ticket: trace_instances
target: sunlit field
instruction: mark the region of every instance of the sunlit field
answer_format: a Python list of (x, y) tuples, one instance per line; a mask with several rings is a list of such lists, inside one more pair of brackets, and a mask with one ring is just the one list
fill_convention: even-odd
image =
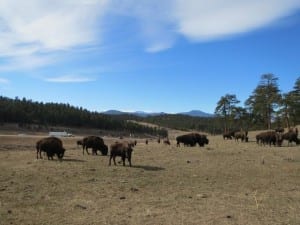
[[(285, 224), (296, 225), (300, 224), (300, 146), (289, 146), (285, 141), (282, 147), (258, 146), (255, 141), (255, 132), (250, 132), (250, 139), (248, 143), (235, 142), (234, 140), (225, 140), (220, 136), (208, 136), (210, 143), (204, 147), (176, 147), (175, 138), (176, 134), (171, 135), (171, 146), (159, 143), (154, 139), (145, 144), (145, 139), (136, 139), (138, 143), (134, 148), (131, 168), (126, 161), (125, 168), (121, 164), (108, 166), (109, 156), (82, 155), (82, 150), (75, 142), (83, 136), (70, 137), (62, 139), (66, 152), (62, 161), (56, 160), (36, 159), (35, 142), (44, 136), (30, 135), (0, 135), (0, 224), (86, 224), (159, 225), (218, 224), (281, 225)], [(104, 137), (105, 143), (109, 145), (118, 139)]]

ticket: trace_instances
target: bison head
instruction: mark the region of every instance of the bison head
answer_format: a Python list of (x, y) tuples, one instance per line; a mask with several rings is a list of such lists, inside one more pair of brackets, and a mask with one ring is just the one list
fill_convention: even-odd
[(100, 151), (101, 151), (102, 155), (107, 155), (108, 153), (108, 146), (107, 145), (103, 145), (103, 146)]
[(62, 159), (64, 155), (65, 151), (64, 147), (63, 149), (62, 147), (61, 150), (57, 153), (57, 157), (60, 159)]

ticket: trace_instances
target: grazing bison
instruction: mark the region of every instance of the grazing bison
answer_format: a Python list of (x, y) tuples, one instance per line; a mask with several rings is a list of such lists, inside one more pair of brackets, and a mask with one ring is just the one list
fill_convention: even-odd
[(56, 155), (57, 155), (58, 159), (62, 159), (64, 155), (65, 151), (65, 150), (63, 147), (62, 141), (59, 138), (55, 137), (49, 137), (39, 140), (36, 144), (37, 156), (37, 160), (39, 157), (42, 158), (41, 153), (42, 151), (46, 152), (49, 161), (49, 159), (52, 159), (53, 161), (53, 156)]
[(295, 130), (291, 130), (287, 132), (282, 135), (283, 140), (287, 140), (288, 141), (288, 145), (290, 145), (291, 142), (291, 145), (293, 141), (294, 142), (298, 145), (300, 144), (300, 140), (298, 138), (298, 132), (294, 131)]
[(274, 131), (265, 131), (267, 132), (258, 133), (260, 134), (256, 135), (256, 142), (259, 144), (264, 144), (262, 145), (268, 144), (270, 147), (273, 143), (274, 146), (281, 146), (282, 144), (282, 134)]
[(108, 148), (106, 144), (105, 146), (103, 139), (101, 137), (95, 136), (88, 136), (84, 138), (83, 138), (82, 142), (83, 152), (84, 155), (84, 150), (86, 150), (87, 154), (89, 154), (88, 149), (88, 148), (92, 148), (92, 152), (93, 156), (95, 153), (97, 156), (97, 150), (99, 150), (102, 154), (103, 155), (107, 155), (108, 151)]
[(125, 160), (127, 157), (129, 164), (130, 168), (132, 166), (131, 161), (131, 157), (133, 149), (132, 150), (132, 145), (128, 144), (128, 142), (116, 142), (110, 146), (110, 152), (109, 167), (111, 164), (111, 159), (113, 159), (114, 163), (114, 165), (116, 165), (116, 161), (115, 160), (116, 156), (120, 156), (121, 157), (123, 162), (123, 166), (125, 166)]
[(243, 141), (248, 142), (248, 132), (246, 131), (237, 131), (239, 132), (235, 132), (234, 135), (235, 140), (238, 141), (240, 138), (243, 143)]
[(236, 131), (228, 131), (224, 133), (223, 132), (223, 137), (224, 141), (226, 138), (227, 140), (230, 139), (231, 140), (233, 138)]
[(180, 145), (180, 143), (182, 143), (186, 146), (190, 146), (192, 147), (196, 145), (198, 143), (199, 146), (204, 146), (204, 145), (209, 143), (209, 141), (206, 136), (206, 135), (195, 133), (191, 133), (187, 134), (179, 136), (176, 137), (177, 145), (178, 148)]

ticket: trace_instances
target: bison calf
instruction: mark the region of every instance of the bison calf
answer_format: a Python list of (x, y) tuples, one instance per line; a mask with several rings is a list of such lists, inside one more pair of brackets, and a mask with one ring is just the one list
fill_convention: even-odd
[(125, 160), (127, 157), (129, 164), (130, 168), (132, 166), (131, 162), (131, 158), (132, 152), (133, 151), (132, 146), (125, 142), (119, 143), (118, 141), (110, 146), (110, 152), (109, 167), (111, 164), (111, 159), (113, 159), (114, 163), (114, 165), (116, 165), (116, 161), (115, 160), (116, 156), (120, 156), (121, 157), (123, 162), (123, 166), (125, 166)]

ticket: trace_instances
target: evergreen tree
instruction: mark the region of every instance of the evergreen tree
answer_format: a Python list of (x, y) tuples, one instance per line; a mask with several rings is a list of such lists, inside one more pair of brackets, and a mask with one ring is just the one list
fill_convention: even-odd
[(292, 122), (293, 126), (294, 126), (300, 123), (300, 76), (296, 81), (292, 91), (289, 92), (283, 95), (283, 98), (281, 104), (282, 107), (280, 111), (281, 116), (284, 118), (287, 127), (290, 128)]
[(271, 124), (275, 114), (276, 110), (279, 106), (281, 99), (280, 91), (277, 82), (278, 78), (271, 74), (263, 74), (260, 81), (259, 85), (255, 89), (250, 97), (246, 100), (245, 104), (248, 106), (248, 110), (252, 113), (254, 118), (255, 118), (256, 122), (262, 120), (265, 125), (267, 129), (271, 129)]
[(237, 107), (235, 106), (240, 102), (236, 97), (236, 95), (232, 94), (226, 94), (224, 97), (223, 95), (219, 101), (218, 100), (217, 106), (215, 110), (215, 114), (220, 115), (224, 120), (224, 131), (226, 132), (228, 129), (228, 125), (229, 121), (234, 119), (234, 112)]

